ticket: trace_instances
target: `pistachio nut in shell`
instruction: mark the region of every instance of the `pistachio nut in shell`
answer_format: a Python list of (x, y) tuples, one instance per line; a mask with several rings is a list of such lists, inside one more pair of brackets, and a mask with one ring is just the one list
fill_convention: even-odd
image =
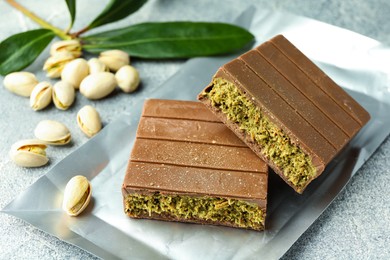
[(48, 160), (45, 149), (47, 148), (46, 144), (40, 140), (32, 139), (27, 139), (25, 140), (21, 140), (13, 144), (10, 150), (9, 154), (12, 161), (16, 164), (23, 167), (39, 167), (47, 164)]
[(62, 52), (48, 58), (45, 62), (43, 68), (47, 73), (46, 76), (50, 78), (59, 78), (66, 64), (75, 59), (74, 58), (70, 53)]
[(89, 99), (100, 99), (105, 97), (111, 93), (115, 88), (117, 84), (116, 81), (114, 74), (113, 74), (109, 72), (100, 72), (93, 74), (89, 75), (81, 82), (80, 87), (80, 93), (82, 94)]
[(133, 92), (134, 91), (138, 88), (140, 81), (139, 73), (138, 72), (133, 66), (129, 65), (125, 65), (116, 72), (115, 77), (118, 85), (124, 92), (129, 93)]
[(30, 104), (31, 108), (35, 111), (40, 110), (46, 107), (51, 103), (52, 97), (52, 87), (50, 83), (48, 82), (39, 82), (34, 88), (31, 94), (30, 99)]
[(71, 134), (68, 128), (63, 124), (57, 121), (51, 120), (41, 120), (37, 125), (34, 131), (34, 136), (40, 140), (41, 140), (47, 144), (54, 145), (64, 145), (69, 143), (71, 139)]
[(109, 71), (108, 67), (102, 62), (97, 58), (91, 58), (88, 62), (89, 69), (89, 73), (92, 74), (100, 72), (104, 72)]
[(77, 121), (78, 125), (83, 132), (89, 137), (91, 137), (98, 133), (101, 130), (102, 126), (100, 116), (98, 112), (97, 112), (95, 108), (89, 105), (87, 105), (82, 108), (79, 111), (77, 115)]
[(62, 208), (68, 215), (72, 216), (76, 216), (80, 214), (88, 205), (90, 201), (92, 194), (92, 188), (89, 182), (85, 176), (77, 175), (70, 179), (67, 184), (64, 191), (64, 195)]
[(53, 87), (52, 94), (52, 96), (53, 102), (57, 108), (63, 110), (67, 110), (73, 103), (75, 99), (75, 90), (73, 86), (70, 83), (62, 81), (56, 82)]
[(86, 60), (81, 58), (76, 58), (78, 59), (73, 60), (65, 65), (64, 69), (62, 70), (61, 77), (62, 80), (71, 84), (76, 89), (78, 89), (82, 80), (89, 74), (89, 69), (88, 64)]
[(64, 40), (55, 42), (51, 45), (50, 52), (51, 55), (54, 56), (60, 53), (66, 53), (70, 54), (75, 58), (76, 58), (80, 57), (82, 53), (82, 49), (81, 45), (79, 41), (75, 39), (71, 39), (73, 40)]
[(101, 52), (99, 56), (99, 60), (103, 62), (110, 70), (115, 72), (118, 70), (123, 66), (130, 64), (130, 60), (129, 56), (126, 52), (119, 50), (110, 50), (102, 52)]
[(33, 74), (29, 72), (14, 72), (9, 74), (4, 77), (3, 83), (6, 89), (7, 89), (15, 94), (26, 97), (30, 96), (33, 89), (38, 83), (38, 81), (34, 74)]

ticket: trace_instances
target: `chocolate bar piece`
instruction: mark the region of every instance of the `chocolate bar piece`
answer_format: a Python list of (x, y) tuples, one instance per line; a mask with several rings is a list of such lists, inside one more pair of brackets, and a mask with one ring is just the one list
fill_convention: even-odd
[(132, 218), (141, 218), (220, 225), (257, 230), (263, 230), (265, 221), (268, 172), (268, 168), (264, 161), (259, 158), (200, 102), (184, 101), (156, 100), (151, 99), (145, 102), (142, 116), (139, 123), (136, 140), (130, 158), (122, 189), (125, 213)]
[(369, 120), (370, 116), (358, 103), (343, 90), (282, 35), (279, 35), (221, 67), (214, 76), (211, 83), (199, 94), (198, 99), (214, 112), (227, 126), (257, 154), (298, 193), (302, 193), (309, 183), (323, 172), (326, 166)]

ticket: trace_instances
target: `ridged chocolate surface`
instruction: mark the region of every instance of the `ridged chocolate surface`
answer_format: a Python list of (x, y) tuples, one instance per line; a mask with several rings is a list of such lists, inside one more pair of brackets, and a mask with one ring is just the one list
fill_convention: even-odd
[(156, 191), (167, 194), (180, 194), (192, 196), (211, 196), (233, 198), (254, 202), (264, 209), (266, 205), (268, 168), (264, 161), (259, 158), (200, 102), (161, 100), (152, 99), (145, 102), (142, 116), (138, 127), (137, 136), (131, 155), (123, 185), (123, 195), (136, 192), (141, 193), (150, 193)]
[[(221, 77), (232, 83), (244, 93), (254, 104), (260, 108), (267, 118), (278, 126), (290, 137), (291, 141), (301, 147), (303, 151), (310, 156), (317, 170), (317, 176), (322, 173), (325, 167), (370, 119), (369, 115), (360, 105), (285, 38), (281, 34), (244, 54), (220, 68), (214, 77)], [(199, 94), (199, 99), (204, 103), (256, 153), (262, 158), (291, 186), (297, 191), (297, 187), (287, 181), (282, 172), (276, 165), (262, 154), (261, 148), (252, 141), (239, 127), (236, 123), (230, 121), (219, 111), (213, 107), (205, 97)], [(208, 91), (213, 87), (209, 84), (204, 91)]]
[[(299, 70), (303, 73), (315, 84), (315, 88), (323, 90), (338, 106), (348, 113), (348, 115), (358, 122), (360, 126), (364, 126), (369, 120), (370, 116), (366, 110), (352, 98), (319, 68), (311, 61), (282, 35), (279, 35), (270, 40), (273, 45), (299, 68)], [(352, 132), (356, 133), (361, 128), (356, 128), (358, 129)], [(348, 116), (342, 119), (348, 120)]]

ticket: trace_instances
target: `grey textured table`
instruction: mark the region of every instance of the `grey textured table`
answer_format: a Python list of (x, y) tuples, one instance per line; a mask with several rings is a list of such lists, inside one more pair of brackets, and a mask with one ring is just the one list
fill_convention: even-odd
[[(1, 136), (0, 155), (0, 208), (2, 208), (16, 196), (34, 182), (52, 166), (88, 140), (77, 127), (75, 119), (77, 111), (85, 104), (92, 104), (100, 113), (104, 124), (108, 124), (123, 112), (131, 113), (132, 102), (151, 93), (180, 68), (184, 61), (136, 61), (132, 64), (139, 69), (143, 83), (141, 91), (131, 95), (118, 92), (103, 100), (92, 102), (79, 95), (71, 110), (61, 112), (52, 106), (40, 112), (33, 112), (28, 105), (28, 99), (13, 95), (0, 84), (0, 130)], [(375, 153), (358, 172), (352, 180), (323, 214), (302, 236), (285, 255), (283, 259), (390, 259), (390, 253), (390, 168), (390, 141), (388, 137)], [(220, 1), (200, 0), (196, 1), (186, 0), (176, 1), (156, 0), (149, 2), (136, 14), (115, 24), (109, 25), (105, 28), (117, 28), (133, 23), (148, 21), (182, 20), (227, 21), (250, 5), (260, 9), (281, 10), (317, 19), (331, 24), (349, 29), (390, 45), (390, 24), (389, 20), (390, 2), (386, 0), (311, 0), (293, 1), (283, 0), (269, 1), (261, 0), (243, 1), (225, 0), (222, 5)], [(0, 259), (78, 259), (95, 258), (93, 255), (43, 232), (20, 220), (4, 214), (0, 214)], [(50, 147), (50, 165), (37, 169), (26, 169), (15, 166), (9, 159), (8, 152), (11, 145), (17, 140), (32, 137), (35, 125), (42, 119), (55, 119), (64, 123), (70, 128), (73, 138), (72, 145), (64, 147)], [(24, 18), (1, 0), (0, 5), (0, 40), (18, 32), (37, 27), (31, 21)], [(65, 27), (68, 23), (65, 2), (57, 0), (47, 1), (26, 1), (19, 1), (35, 12), (61, 27)], [(103, 7), (107, 1), (78, 1), (78, 13), (75, 28), (80, 28), (93, 18)], [(48, 55), (47, 49), (28, 70), (37, 74), (40, 80), (46, 79), (40, 68)]]

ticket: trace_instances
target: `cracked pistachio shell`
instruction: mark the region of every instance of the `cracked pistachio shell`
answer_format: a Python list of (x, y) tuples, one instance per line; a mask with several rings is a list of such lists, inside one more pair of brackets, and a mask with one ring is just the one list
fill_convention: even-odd
[(33, 89), (38, 83), (38, 81), (34, 74), (33, 74), (29, 72), (14, 72), (9, 74), (4, 77), (3, 83), (6, 89), (7, 89), (15, 94), (26, 97), (30, 96)]
[(71, 84), (76, 89), (78, 89), (82, 80), (86, 77), (87, 77), (89, 73), (89, 69), (88, 64), (86, 60), (81, 58), (76, 58), (78, 59), (73, 60), (65, 65), (64, 69), (62, 70), (61, 77), (62, 80)]
[(48, 82), (39, 82), (34, 88), (31, 94), (30, 99), (30, 104), (31, 108), (35, 111), (40, 110), (48, 106), (50, 103), (52, 99), (52, 87), (50, 83)]
[(80, 42), (78, 40), (72, 39), (74, 40), (68, 40), (58, 41), (52, 44), (50, 50), (50, 54), (53, 55), (53, 56), (58, 54), (59, 53), (66, 53), (70, 54), (75, 58), (76, 58), (80, 57), (82, 53), (81, 50), (82, 49), (81, 46)]
[(80, 87), (80, 93), (89, 99), (100, 99), (105, 97), (111, 93), (115, 88), (117, 84), (114, 74), (113, 74), (109, 72), (100, 72), (93, 74), (89, 75), (81, 82)]
[(103, 62), (110, 70), (115, 72), (118, 70), (123, 66), (130, 64), (130, 60), (129, 56), (126, 52), (119, 50), (110, 50), (102, 52), (101, 52), (99, 56), (99, 60)]
[(54, 103), (57, 108), (63, 110), (67, 110), (73, 103), (75, 99), (75, 90), (73, 86), (69, 83), (62, 81), (60, 81), (53, 85), (52, 98)]
[(68, 128), (63, 124), (57, 121), (51, 120), (43, 120), (39, 122), (34, 131), (34, 134), (38, 139), (43, 141), (48, 144), (53, 145), (64, 145), (70, 142), (71, 138), (71, 134)]
[(77, 115), (77, 121), (78, 125), (83, 132), (89, 137), (91, 137), (98, 133), (101, 129), (102, 127), (101, 120), (99, 114), (96, 110), (96, 109), (89, 105), (87, 105), (82, 108), (79, 111)]
[(92, 193), (92, 187), (86, 177), (78, 175), (70, 179), (65, 188), (62, 208), (68, 215), (72, 216), (76, 216), (80, 214), (88, 205), (90, 201)]
[(47, 148), (46, 144), (39, 140), (31, 139), (22, 140), (17, 142), (13, 144), (9, 153), (10, 157), (14, 163), (20, 166), (25, 167), (39, 167), (47, 164), (48, 160), (45, 149)]
[(57, 53), (56, 55), (52, 56), (49, 57), (44, 64), (43, 69), (47, 72), (46, 76), (50, 78), (59, 78), (66, 64), (73, 60), (74, 60), (74, 56), (69, 53), (63, 52), (61, 53)]
[(89, 73), (92, 74), (100, 72), (105, 72), (109, 71), (108, 67), (102, 62), (97, 58), (91, 58), (88, 62), (89, 69)]
[(125, 65), (116, 72), (115, 77), (118, 85), (124, 92), (129, 93), (133, 92), (134, 91), (138, 88), (140, 81), (139, 73), (138, 72), (134, 67), (129, 65)]

